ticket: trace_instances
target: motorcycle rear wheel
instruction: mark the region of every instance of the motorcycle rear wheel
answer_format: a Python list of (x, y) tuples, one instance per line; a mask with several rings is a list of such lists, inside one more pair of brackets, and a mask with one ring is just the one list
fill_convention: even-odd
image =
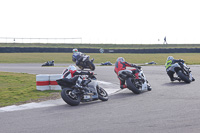
[(137, 88), (136, 87), (134, 83), (133, 83), (131, 78), (128, 78), (126, 81), (126, 82), (128, 89), (130, 89), (132, 92), (136, 94), (140, 94), (141, 92), (142, 91)]
[(80, 95), (77, 95), (72, 93), (72, 89), (68, 88), (63, 88), (61, 92), (61, 96), (64, 101), (68, 104), (72, 106), (76, 106), (79, 105), (81, 100)]
[(180, 69), (177, 73), (178, 77), (179, 77), (186, 83), (190, 83), (191, 81), (188, 76), (184, 75)]
[(97, 86), (97, 88), (98, 98), (103, 101), (107, 101), (108, 99), (108, 95), (106, 91), (101, 87)]

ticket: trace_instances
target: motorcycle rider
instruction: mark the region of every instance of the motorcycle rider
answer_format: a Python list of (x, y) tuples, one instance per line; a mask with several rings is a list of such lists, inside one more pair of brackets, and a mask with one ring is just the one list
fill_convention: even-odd
[[(180, 82), (180, 78), (178, 77), (174, 77), (174, 73), (175, 73), (173, 69), (175, 68), (173, 67), (177, 65), (175, 63), (183, 62), (184, 64), (185, 61), (181, 59), (176, 60), (176, 58), (175, 60), (173, 56), (168, 56), (165, 64), (166, 71), (171, 81), (179, 80)], [(193, 80), (194, 82), (194, 77)]]
[[(83, 88), (83, 86), (87, 85), (90, 81), (91, 80), (87, 80), (79, 79), (79, 76), (75, 76), (78, 75), (87, 75), (91, 76), (94, 75), (93, 72), (89, 72), (88, 70), (88, 72), (80, 71), (80, 70), (78, 71), (74, 65), (70, 65), (69, 67), (62, 72), (62, 78), (67, 82), (69, 82), (77, 85), (75, 86), (79, 88)], [(76, 82), (77, 80), (82, 80), (80, 81), (81, 83), (82, 84), (77, 84)]]
[(79, 64), (86, 55), (81, 52), (78, 52), (78, 48), (77, 50), (76, 48), (72, 50), (73, 54), (72, 57), (72, 61), (75, 62), (76, 62), (77, 67)]
[[(126, 71), (126, 67), (134, 67), (140, 69), (141, 69), (141, 66), (138, 66), (134, 64), (131, 64), (125, 61), (126, 60), (122, 57), (118, 57), (115, 64), (115, 68), (114, 71), (117, 75), (120, 81), (120, 88), (123, 89), (128, 87), (125, 85), (125, 80), (119, 78), (119, 74), (123, 72), (125, 69)], [(138, 70), (136, 69), (131, 69), (133, 70), (129, 70), (132, 71), (137, 75), (138, 75)]]

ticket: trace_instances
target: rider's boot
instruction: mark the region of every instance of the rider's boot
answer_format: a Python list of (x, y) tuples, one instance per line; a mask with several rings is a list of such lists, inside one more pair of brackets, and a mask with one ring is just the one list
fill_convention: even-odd
[(196, 81), (195, 80), (192, 76), (192, 81)]
[(152, 89), (150, 85), (148, 85), (147, 88), (148, 91), (151, 91)]
[(90, 80), (83, 80), (81, 83), (82, 86), (86, 86), (92, 81)]
[(150, 91), (152, 90), (152, 88), (149, 83), (147, 79), (146, 83), (147, 81), (147, 90)]
[(172, 82), (176, 80), (173, 78), (169, 80), (173, 81)]
[(178, 77), (174, 77), (174, 80), (178, 80), (180, 82), (182, 80)]
[(122, 89), (127, 88), (127, 86), (125, 85), (120, 85), (121, 90)]
[(80, 61), (77, 60), (76, 62), (76, 66), (79, 66)]

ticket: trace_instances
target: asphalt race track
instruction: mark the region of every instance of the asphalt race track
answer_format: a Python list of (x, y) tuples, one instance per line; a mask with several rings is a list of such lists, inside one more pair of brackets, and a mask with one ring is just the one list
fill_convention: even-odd
[[(0, 111), (0, 133), (79, 133), (100, 133), (98, 132), (107, 133), (185, 133), (200, 133), (200, 92), (199, 88), (200, 72), (200, 65), (193, 65), (191, 66), (192, 73), (196, 81), (189, 84), (186, 84), (182, 82), (170, 82), (165, 70), (164, 66), (144, 66), (142, 67), (147, 78), (152, 86), (153, 90), (149, 92), (145, 92), (141, 94), (137, 95), (126, 89), (111, 95), (109, 100), (106, 102), (97, 101), (88, 103), (83, 103), (76, 107), (72, 107), (66, 104), (60, 99), (61, 103), (55, 106), (51, 106), (39, 108), (14, 111)], [(58, 64), (54, 67), (41, 67), (40, 64), (0, 64), (0, 71), (17, 72), (21, 72), (35, 74), (60, 74), (66, 66), (62, 64)], [(109, 82), (113, 85), (107, 89), (119, 90), (119, 82), (114, 72), (114, 66), (96, 66), (96, 71), (98, 80)]]

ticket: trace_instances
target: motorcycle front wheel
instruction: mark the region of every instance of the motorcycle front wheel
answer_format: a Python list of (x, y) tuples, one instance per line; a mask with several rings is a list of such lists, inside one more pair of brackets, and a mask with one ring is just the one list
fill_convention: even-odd
[(138, 94), (142, 93), (141, 92), (141, 90), (139, 90), (135, 85), (133, 81), (132, 83), (132, 78), (128, 78), (126, 81), (126, 82), (128, 89), (130, 89), (133, 93)]
[(179, 77), (186, 83), (190, 83), (191, 81), (189, 78), (189, 76), (184, 75), (180, 69), (177, 73), (178, 77)]
[(84, 67), (83, 67), (79, 65), (78, 67), (82, 70), (84, 70)]
[(108, 95), (106, 91), (101, 87), (97, 86), (97, 88), (98, 98), (103, 101), (107, 101), (108, 99)]
[(76, 106), (79, 105), (81, 100), (80, 95), (75, 94), (73, 93), (71, 88), (63, 88), (61, 92), (61, 96), (64, 101), (68, 104), (72, 106)]
[(96, 70), (95, 69), (95, 66), (92, 62), (88, 61), (87, 64), (92, 71)]

